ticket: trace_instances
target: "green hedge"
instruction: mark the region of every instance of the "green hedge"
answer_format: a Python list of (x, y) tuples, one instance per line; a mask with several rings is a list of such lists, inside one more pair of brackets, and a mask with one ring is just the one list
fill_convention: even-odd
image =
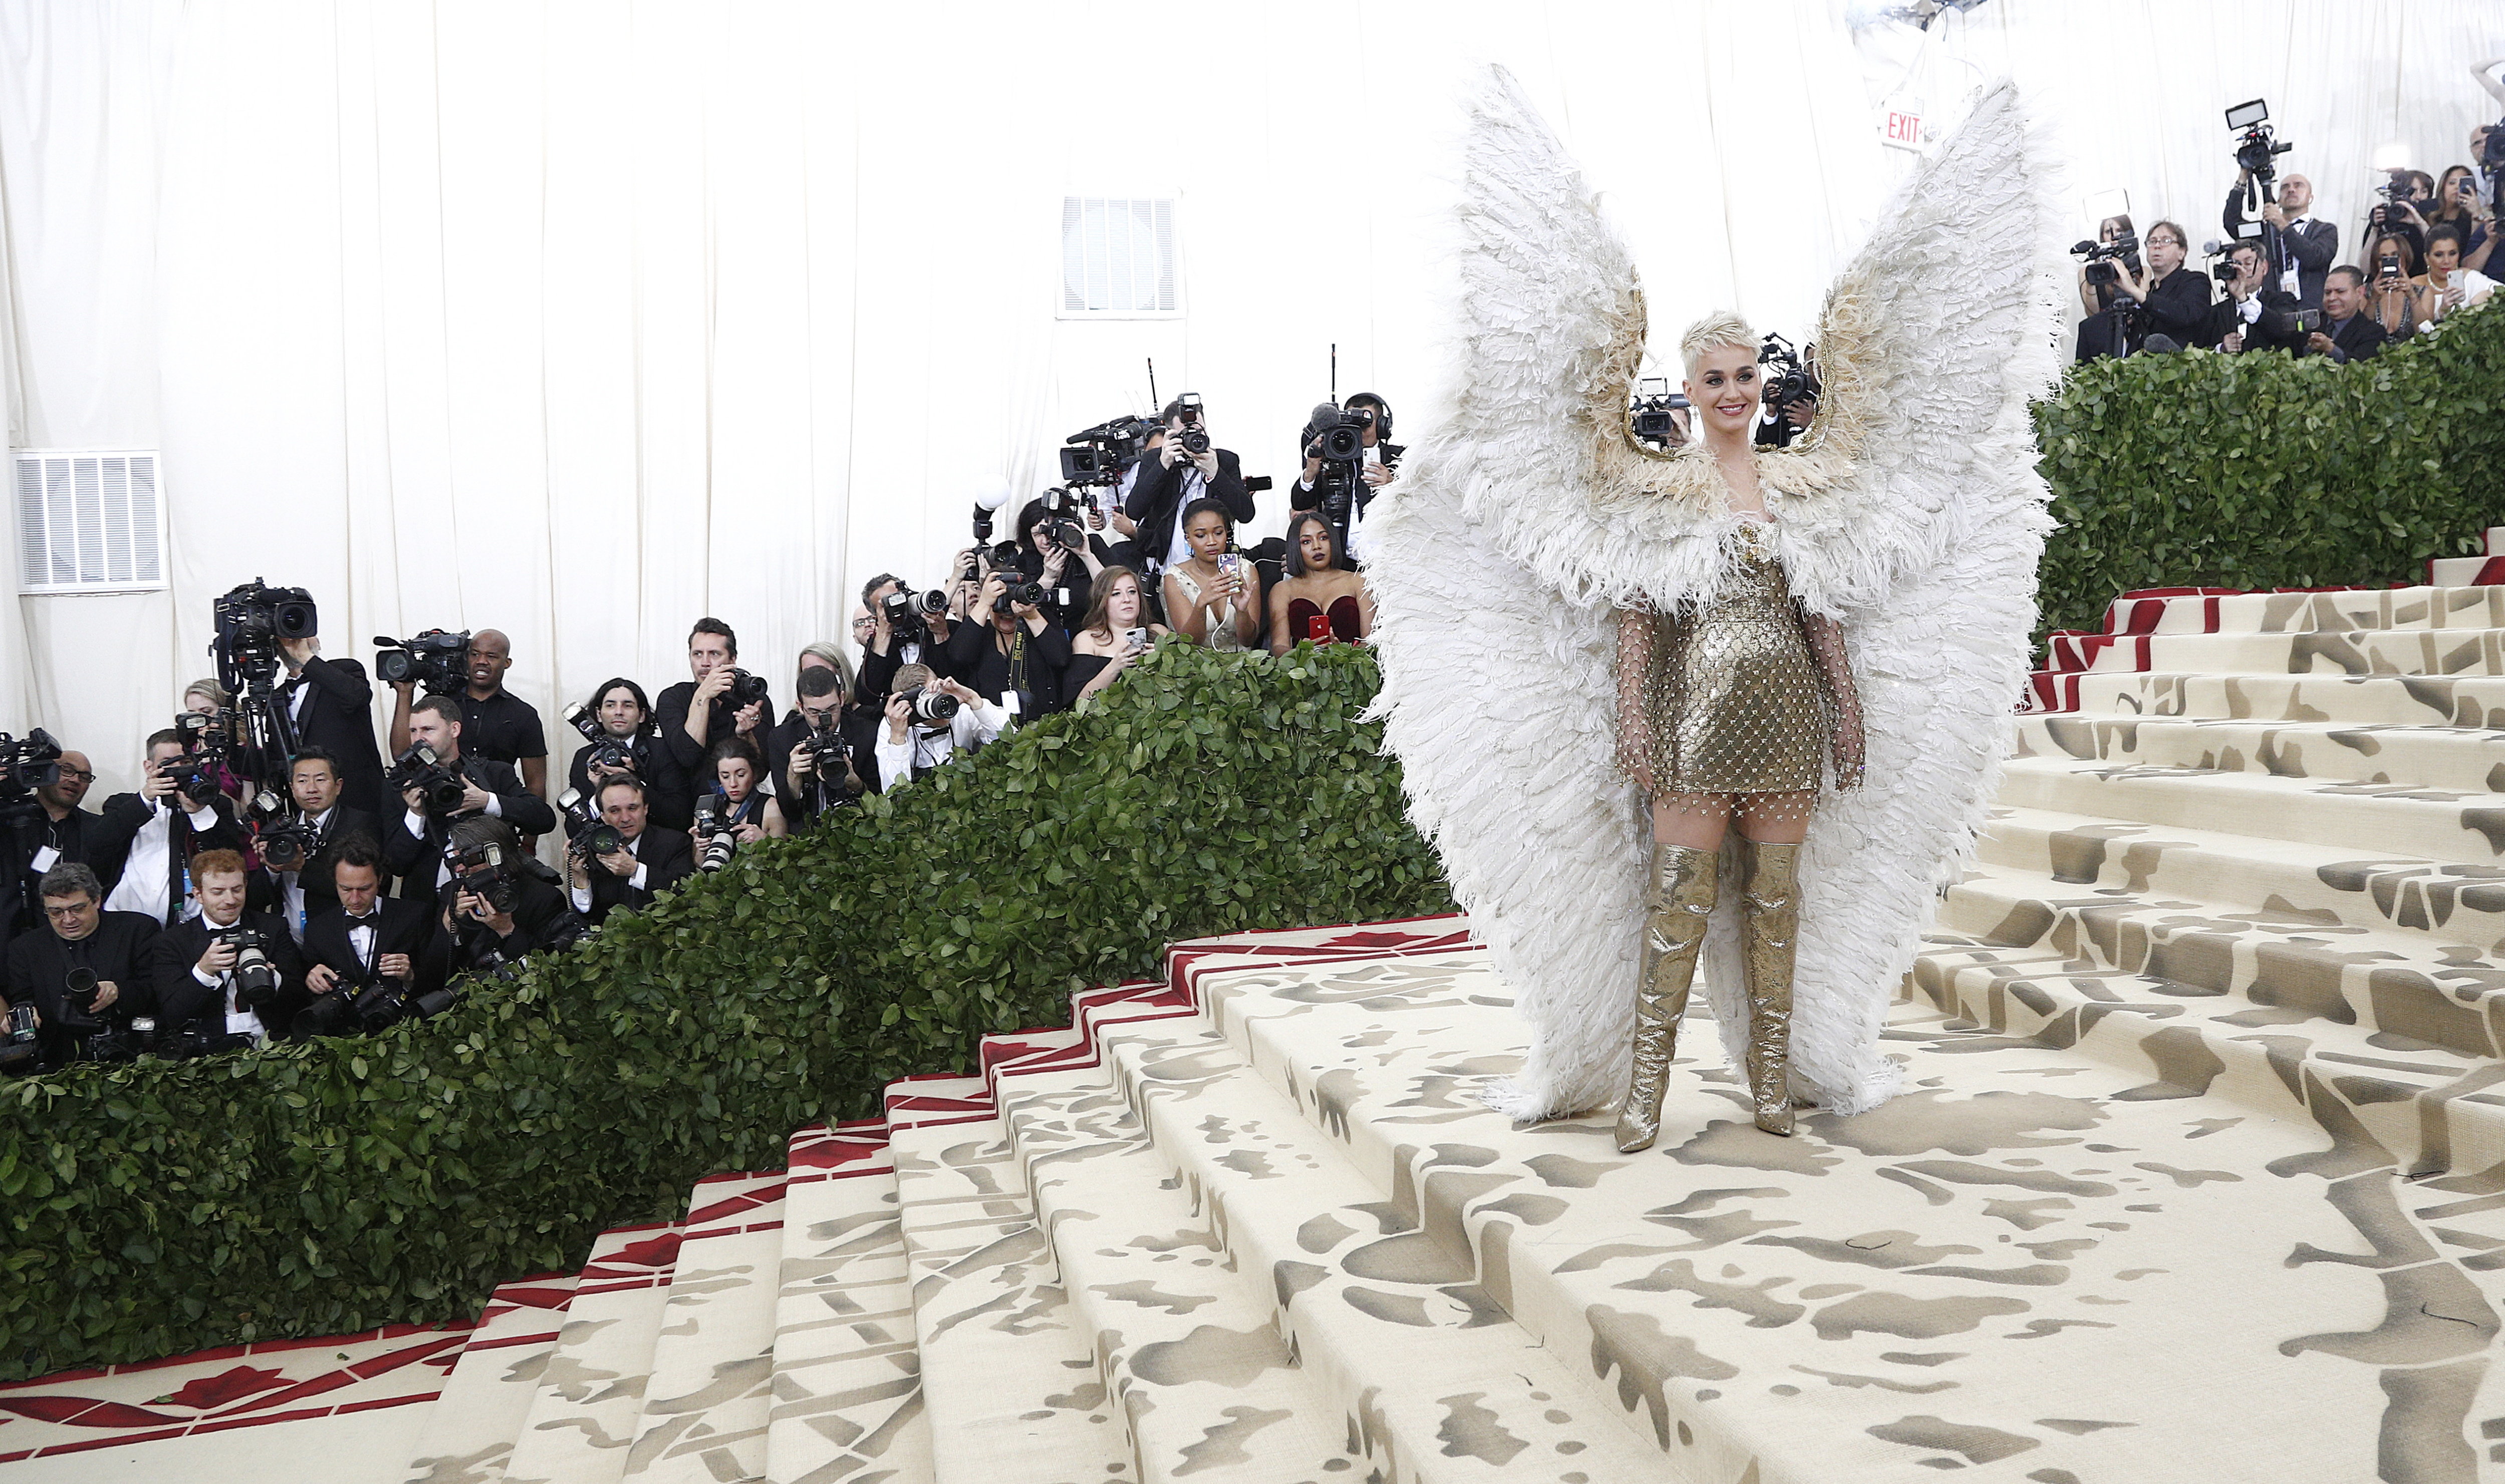
[(2073, 368), (2058, 396), (2036, 407), (2041, 465), (2062, 528), (2048, 539), (2038, 595), (2047, 628), (2099, 628), (2106, 604), (2123, 591), (2155, 586), (2298, 587), (2422, 581), (2425, 558), (2474, 551), (2484, 527), (2505, 521), (2505, 301), (2451, 321), (2439, 335), (2391, 348), (2376, 359), (2340, 366), (2323, 358), (2194, 352), (2099, 361)]
[(1401, 816), (1397, 766), (1378, 753), (1379, 728), (1359, 720), (1379, 675), (1365, 651), (1301, 648), (1287, 658), (1222, 656), (1167, 644), (1083, 714), (1057, 716), (806, 836), (743, 850), (732, 865), (431, 1021), (386, 1034), (189, 1063), (81, 1069), (0, 1087), (0, 1194), (11, 1223), (0, 1260), (0, 1378), (164, 1355), (221, 1343), (471, 1317), (500, 1280), (581, 1264), (601, 1228), (678, 1214), (694, 1180), (721, 1170), (781, 1168), (786, 1135), (812, 1121), (872, 1115), (891, 1078), (971, 1066), (979, 1034), (1066, 1021), (1069, 991), (1155, 971), (1169, 940), (1253, 927), (1368, 919), (1451, 910), (1434, 858)]

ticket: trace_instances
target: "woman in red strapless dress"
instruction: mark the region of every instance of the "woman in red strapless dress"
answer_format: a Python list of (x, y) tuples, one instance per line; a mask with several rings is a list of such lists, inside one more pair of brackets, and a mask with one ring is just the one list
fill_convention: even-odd
[(1317, 511), (1302, 511), (1292, 517), (1288, 527), (1285, 575), (1270, 594), (1269, 647), (1273, 654), (1284, 654), (1298, 641), (1359, 642), (1371, 635), (1374, 606), (1360, 574), (1348, 568), (1333, 527)]

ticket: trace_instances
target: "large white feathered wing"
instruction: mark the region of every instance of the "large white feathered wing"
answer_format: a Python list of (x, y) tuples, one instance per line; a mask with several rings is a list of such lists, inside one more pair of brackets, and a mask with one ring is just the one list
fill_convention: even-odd
[(1437, 846), (1453, 888), (1535, 1030), (1532, 1059), (1518, 1078), (1492, 1090), (1491, 1104), (1522, 1120), (1597, 1107), (1620, 1090), (1627, 1061), (1641, 905), (1637, 798), (1613, 767), (1614, 629), (1608, 609), (1505, 551), (1504, 532), (1536, 525), (1527, 510), (1571, 508), (1587, 498), (1597, 407), (1621, 407), (1644, 333), (1632, 259), (1551, 133), (1500, 69), (1473, 100), (1464, 153), (1460, 365), (1439, 428), (1411, 450), (1400, 479), (1371, 504), (1366, 522), (1368, 581), (1375, 599), (1387, 747), (1401, 759), (1413, 821)]

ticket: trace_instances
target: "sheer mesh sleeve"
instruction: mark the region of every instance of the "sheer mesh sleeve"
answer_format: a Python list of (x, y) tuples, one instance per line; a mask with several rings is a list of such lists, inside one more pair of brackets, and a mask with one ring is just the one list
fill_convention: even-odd
[(1825, 693), (1832, 720), (1831, 737), (1837, 787), (1852, 788), (1861, 782), (1864, 763), (1864, 740), (1861, 708), (1840, 628), (1832, 619), (1802, 611), (1802, 628)]

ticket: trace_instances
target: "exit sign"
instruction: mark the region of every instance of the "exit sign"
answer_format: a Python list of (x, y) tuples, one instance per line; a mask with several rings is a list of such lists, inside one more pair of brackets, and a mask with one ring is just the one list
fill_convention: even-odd
[(1896, 110), (1883, 110), (1880, 120), (1880, 133), (1883, 144), (1908, 150), (1920, 150), (1923, 140), (1923, 124), (1920, 113)]

